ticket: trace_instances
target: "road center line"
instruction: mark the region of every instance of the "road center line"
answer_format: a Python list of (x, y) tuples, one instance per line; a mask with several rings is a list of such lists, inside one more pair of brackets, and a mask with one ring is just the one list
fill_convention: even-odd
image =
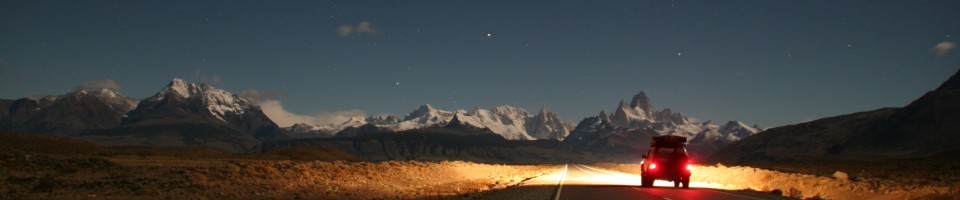
[(739, 194), (727, 192), (725, 192), (713, 189), (706, 189), (707, 191), (711, 191), (723, 193), (731, 195), (734, 195), (751, 199), (753, 199), (764, 200), (761, 198), (753, 197)]
[(559, 200), (561, 192), (564, 182), (565, 178), (567, 175), (568, 169), (568, 165), (570, 164), (565, 164), (564, 171), (560, 179), (560, 180), (557, 191), (556, 192), (554, 200)]
[(619, 176), (624, 175), (627, 173), (617, 172), (617, 173), (606, 170), (594, 168), (586, 165), (578, 165), (595, 171), (601, 172), (612, 175)]
[(594, 177), (596, 177), (599, 175), (590, 172), (590, 170), (586, 170), (586, 169), (580, 167), (580, 165), (575, 165), (575, 167), (581, 171), (586, 173)]

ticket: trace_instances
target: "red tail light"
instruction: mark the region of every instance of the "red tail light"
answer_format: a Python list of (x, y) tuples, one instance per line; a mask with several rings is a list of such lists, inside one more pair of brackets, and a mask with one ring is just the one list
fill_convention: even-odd
[(688, 164), (686, 166), (686, 170), (690, 171), (690, 169), (691, 171), (693, 167), (691, 166), (693, 165)]
[(649, 169), (653, 170), (651, 169), (656, 169), (656, 167), (657, 167), (655, 163), (651, 163), (649, 166)]

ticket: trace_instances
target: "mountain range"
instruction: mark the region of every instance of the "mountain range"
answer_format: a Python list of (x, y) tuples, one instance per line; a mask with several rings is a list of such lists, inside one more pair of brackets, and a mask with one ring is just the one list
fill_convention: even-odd
[(559, 114), (552, 112), (544, 105), (534, 114), (522, 108), (503, 106), (450, 111), (439, 109), (427, 104), (420, 106), (405, 116), (383, 115), (364, 117), (358, 116), (342, 122), (320, 125), (297, 124), (283, 128), (279, 127), (254, 103), (230, 92), (200, 83), (189, 83), (180, 79), (173, 79), (155, 94), (138, 101), (108, 89), (80, 90), (63, 95), (0, 101), (0, 130), (73, 136), (108, 145), (187, 146), (208, 146), (236, 152), (245, 152), (265, 142), (293, 139), (320, 138), (348, 138), (385, 133), (416, 132), (421, 129), (440, 129), (452, 127), (465, 127), (508, 140), (546, 140), (561, 141), (579, 150), (592, 152), (621, 153), (644, 150), (652, 135), (680, 135), (691, 139), (692, 149), (706, 152), (756, 133), (759, 129), (740, 122), (730, 122), (722, 126), (706, 122), (702, 123), (670, 110), (654, 111), (652, 105), (644, 92), (635, 95), (629, 103), (621, 101), (614, 113), (609, 115), (602, 111), (600, 115), (584, 119), (577, 126), (563, 121)]
[(63, 95), (42, 97), (37, 99), (25, 98), (14, 100), (0, 100), (0, 127), (4, 130), (73, 136), (108, 145), (186, 146), (209, 146), (236, 152), (243, 152), (264, 141), (290, 138), (289, 134), (268, 118), (257, 105), (226, 91), (204, 84), (195, 84), (174, 78), (169, 84), (154, 95), (140, 101), (126, 97), (112, 90), (102, 89), (94, 91), (80, 90)]
[(448, 111), (435, 108), (430, 105), (424, 104), (405, 116), (402, 120), (398, 116), (384, 115), (365, 117), (354, 117), (344, 122), (322, 126), (302, 124), (296, 124), (286, 129), (296, 137), (301, 138), (346, 136), (351, 134), (340, 134), (341, 131), (366, 125), (373, 126), (377, 128), (396, 132), (423, 128), (451, 123), (454, 118), (458, 119), (455, 123), (478, 128), (485, 128), (507, 139), (514, 140), (536, 140), (540, 139), (563, 140), (569, 133), (571, 126), (563, 121), (559, 114), (550, 111), (544, 105), (535, 116), (524, 109), (508, 106), (500, 106), (489, 109), (475, 108), (469, 111), (464, 110)]
[(706, 157), (725, 145), (753, 135), (763, 130), (756, 125), (749, 126), (742, 122), (736, 121), (731, 121), (722, 125), (717, 125), (709, 121), (702, 123), (679, 112), (674, 112), (668, 108), (658, 111), (654, 111), (652, 104), (645, 92), (641, 91), (631, 99), (629, 104), (622, 100), (611, 115), (602, 110), (597, 116), (584, 118), (564, 141), (576, 149), (613, 155), (622, 155), (635, 157), (645, 152), (653, 136), (670, 135), (682, 136), (688, 138), (688, 150), (693, 158), (697, 159)]
[(120, 125), (126, 113), (136, 108), (138, 101), (124, 96), (112, 90), (106, 89), (101, 89), (93, 91), (80, 90), (57, 96), (47, 96), (39, 98), (23, 98), (15, 100), (0, 100), (0, 129), (5, 130), (36, 133), (48, 133), (66, 135), (74, 135), (85, 132), (109, 129)]

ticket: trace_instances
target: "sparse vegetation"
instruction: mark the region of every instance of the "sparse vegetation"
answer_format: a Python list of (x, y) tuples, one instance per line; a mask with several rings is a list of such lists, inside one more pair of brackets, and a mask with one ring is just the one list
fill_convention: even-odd
[[(0, 199), (238, 199), (260, 199), (267, 198), (290, 199), (381, 199), (385, 198), (422, 199), (441, 197), (459, 197), (465, 194), (502, 188), (516, 184), (525, 179), (548, 172), (556, 166), (525, 166), (486, 164), (457, 161), (425, 162), (407, 161), (365, 162), (346, 154), (328, 149), (286, 149), (281, 151), (247, 155), (237, 155), (204, 148), (104, 147), (64, 138), (16, 134), (0, 134), (0, 140), (14, 145), (3, 146), (5, 151), (0, 151), (0, 177), (7, 177), (0, 180)], [(68, 145), (60, 150), (51, 146)]]

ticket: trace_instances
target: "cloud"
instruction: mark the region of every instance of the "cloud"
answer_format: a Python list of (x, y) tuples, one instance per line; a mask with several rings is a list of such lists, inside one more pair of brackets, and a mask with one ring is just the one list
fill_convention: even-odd
[(262, 92), (258, 90), (254, 89), (247, 90), (241, 91), (238, 95), (246, 99), (256, 103), (266, 100), (274, 100), (284, 98), (288, 95), (281, 91), (266, 91)]
[(302, 123), (312, 125), (319, 125), (338, 124), (346, 121), (353, 117), (365, 117), (365, 111), (356, 109), (331, 112), (322, 112), (311, 115), (300, 114), (291, 112), (284, 108), (281, 101), (276, 99), (281, 99), (288, 96), (282, 91), (262, 91), (251, 89), (242, 91), (238, 95), (259, 105), (265, 114), (273, 121), (282, 127), (287, 127), (297, 123)]
[(955, 48), (955, 44), (951, 42), (947, 41), (943, 41), (934, 46), (930, 51), (935, 55), (939, 57), (944, 55), (948, 53), (954, 48)]
[(331, 112), (323, 112), (313, 115), (306, 115), (293, 113), (286, 110), (280, 101), (276, 100), (265, 100), (258, 104), (267, 116), (281, 127), (287, 127), (297, 123), (303, 123), (311, 125), (324, 125), (341, 123), (347, 121), (352, 117), (361, 116), (359, 117), (365, 116), (365, 112), (362, 110), (350, 110)]
[(378, 34), (380, 33), (379, 30), (375, 29), (369, 21), (364, 21), (359, 23), (354, 31), (358, 33), (365, 33)]
[(367, 33), (376, 35), (380, 35), (381, 31), (373, 26), (372, 22), (367, 21), (363, 21), (355, 25), (349, 24), (345, 24), (338, 27), (337, 31), (341, 37), (346, 37), (351, 35), (355, 33), (359, 34), (360, 33)]
[(261, 108), (268, 117), (277, 124), (282, 127), (287, 127), (292, 125), (296, 123), (301, 123), (310, 124), (314, 125), (321, 124), (318, 118), (311, 116), (292, 113), (288, 111), (283, 107), (281, 102), (277, 100), (267, 100), (260, 103), (259, 104)]
[(75, 90), (79, 91), (80, 90), (86, 90), (99, 89), (104, 88), (114, 90), (118, 90), (122, 89), (122, 86), (118, 83), (111, 79), (99, 79), (101, 80), (96, 80), (87, 82), (81, 85), (76, 87)]
[(353, 26), (351, 25), (341, 25), (337, 30), (340, 36), (342, 37), (346, 37), (353, 33)]

